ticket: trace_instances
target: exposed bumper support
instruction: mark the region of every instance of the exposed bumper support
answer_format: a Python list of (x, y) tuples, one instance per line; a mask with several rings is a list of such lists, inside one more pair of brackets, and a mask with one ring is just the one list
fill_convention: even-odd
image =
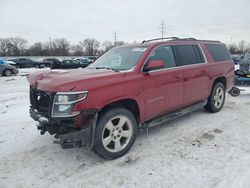
[(63, 149), (75, 147), (79, 147), (89, 145), (93, 150), (94, 145), (95, 133), (96, 125), (98, 114), (98, 112), (96, 112), (90, 122), (90, 126), (88, 126), (88, 128), (83, 129), (83, 130), (71, 133), (60, 135), (58, 135), (58, 140), (55, 140), (54, 143), (59, 144), (60, 144)]
[[(87, 145), (91, 145), (90, 146), (92, 149), (94, 145), (95, 132), (97, 119), (98, 115), (98, 111), (96, 110), (88, 110), (85, 112), (83, 112), (83, 114), (87, 114), (91, 118), (90, 119), (88, 123), (85, 127), (84, 129), (79, 130), (80, 128), (77, 129), (73, 127), (70, 127), (71, 123), (65, 124), (62, 119), (59, 120), (49, 119), (43, 116), (35, 109), (31, 107), (30, 110), (30, 115), (34, 120), (38, 122), (37, 128), (42, 132), (39, 133), (43, 134), (47, 131), (51, 134), (55, 134), (56, 141), (55, 139), (54, 143), (61, 145), (63, 149), (75, 147), (79, 147)], [(61, 132), (63, 128), (67, 130), (69, 131)]]
[(60, 144), (63, 149), (77, 147), (86, 146), (84, 145), (90, 144), (91, 138), (91, 127), (89, 127), (80, 131), (78, 131), (71, 133), (60, 135), (58, 135), (57, 140), (54, 140), (55, 145), (56, 144)]

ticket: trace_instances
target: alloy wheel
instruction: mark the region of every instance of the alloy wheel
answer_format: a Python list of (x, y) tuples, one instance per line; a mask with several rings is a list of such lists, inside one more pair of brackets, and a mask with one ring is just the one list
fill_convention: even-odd
[(130, 120), (125, 116), (120, 115), (113, 118), (105, 125), (102, 136), (102, 143), (105, 149), (110, 152), (114, 153), (122, 151), (128, 144), (132, 137), (133, 133), (132, 124)]
[(224, 88), (218, 87), (216, 90), (214, 97), (214, 105), (216, 108), (220, 108), (222, 106), (224, 99), (224, 93), (223, 89)]

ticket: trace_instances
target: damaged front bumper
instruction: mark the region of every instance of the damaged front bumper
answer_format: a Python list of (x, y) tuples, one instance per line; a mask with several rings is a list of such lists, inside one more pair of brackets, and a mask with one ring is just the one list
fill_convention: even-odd
[[(93, 148), (95, 127), (97, 116), (97, 111), (95, 110), (90, 110), (82, 112), (79, 116), (66, 118), (57, 118), (49, 119), (46, 117), (42, 115), (35, 109), (31, 107), (30, 110), (30, 114), (31, 118), (38, 122), (37, 127), (41, 134), (45, 134), (45, 132), (49, 132), (51, 135), (55, 135), (55, 139), (54, 143), (59, 144), (60, 144), (63, 149), (75, 147), (79, 147), (87, 145), (89, 145)], [(88, 117), (85, 120), (84, 126), (77, 127), (73, 126), (78, 122), (80, 117)]]

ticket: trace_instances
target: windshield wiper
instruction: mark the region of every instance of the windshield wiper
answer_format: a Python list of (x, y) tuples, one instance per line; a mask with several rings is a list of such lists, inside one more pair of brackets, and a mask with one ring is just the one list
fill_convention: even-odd
[(112, 68), (108, 67), (93, 67), (96, 69), (102, 69), (111, 70), (116, 72), (120, 72), (118, 71), (120, 70)]

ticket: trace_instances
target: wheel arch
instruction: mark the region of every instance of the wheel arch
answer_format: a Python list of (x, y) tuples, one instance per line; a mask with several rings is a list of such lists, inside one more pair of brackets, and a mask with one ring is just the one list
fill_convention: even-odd
[(112, 101), (112, 102), (105, 105), (100, 109), (99, 114), (100, 115), (104, 113), (108, 110), (112, 108), (118, 107), (122, 107), (125, 108), (131, 112), (134, 116), (138, 124), (139, 124), (141, 119), (140, 115), (141, 117), (140, 109), (138, 103), (135, 99), (127, 98), (129, 99), (121, 99), (116, 101)]
[(224, 85), (225, 89), (227, 89), (227, 80), (225, 76), (221, 76), (216, 78), (215, 78), (213, 82), (213, 84), (211, 89), (212, 91), (212, 89), (216, 83), (220, 82), (221, 83)]

